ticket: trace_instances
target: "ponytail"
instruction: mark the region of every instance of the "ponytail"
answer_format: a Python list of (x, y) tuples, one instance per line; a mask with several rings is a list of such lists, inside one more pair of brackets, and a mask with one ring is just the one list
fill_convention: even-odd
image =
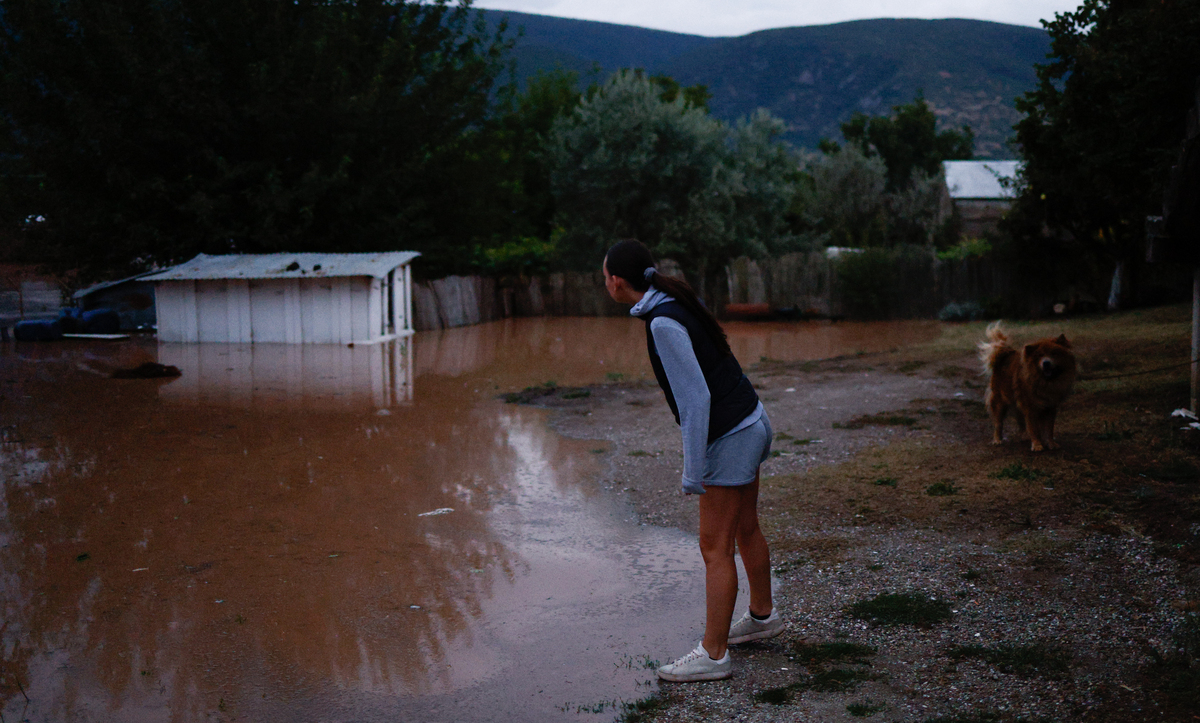
[(652, 255), (645, 245), (634, 239), (627, 239), (619, 242), (609, 249), (604, 262), (609, 274), (626, 280), (636, 291), (645, 292), (653, 286), (672, 297), (692, 314), (700, 323), (722, 356), (732, 355), (726, 334), (715, 317), (701, 301), (692, 288), (685, 280), (667, 276), (658, 272)]

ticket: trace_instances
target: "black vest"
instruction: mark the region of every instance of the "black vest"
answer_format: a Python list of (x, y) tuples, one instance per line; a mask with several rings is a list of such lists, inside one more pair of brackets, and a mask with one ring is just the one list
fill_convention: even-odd
[(686, 329), (710, 393), (709, 444), (727, 433), (756, 409), (759, 400), (753, 387), (733, 355), (722, 355), (698, 319), (683, 306), (674, 300), (658, 305), (640, 317), (645, 321), (648, 353), (654, 373), (678, 424), (680, 420), (679, 411), (652, 335), (651, 324), (655, 318), (666, 317), (677, 321)]

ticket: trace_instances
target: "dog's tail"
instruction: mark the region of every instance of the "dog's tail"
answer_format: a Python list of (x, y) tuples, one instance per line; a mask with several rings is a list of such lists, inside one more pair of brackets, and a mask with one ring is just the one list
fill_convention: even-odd
[(997, 321), (988, 326), (986, 332), (986, 340), (978, 343), (979, 357), (983, 365), (983, 374), (990, 376), (994, 370), (996, 360), (1002, 350), (1008, 348), (1009, 338), (1002, 328), (1001, 322)]

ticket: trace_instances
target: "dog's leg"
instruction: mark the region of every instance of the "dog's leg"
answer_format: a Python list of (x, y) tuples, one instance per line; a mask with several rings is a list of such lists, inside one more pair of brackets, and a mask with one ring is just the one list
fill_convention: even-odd
[(1060, 449), (1060, 445), (1054, 441), (1054, 429), (1056, 418), (1057, 408), (1052, 407), (1045, 413), (1045, 440), (1046, 448), (1052, 450)]
[(1038, 412), (1034, 410), (1025, 411), (1026, 430), (1030, 439), (1032, 452), (1040, 452), (1044, 450), (1041, 426)]
[(996, 445), (1002, 445), (1004, 441), (1003, 429), (1009, 407), (989, 393), (987, 404), (988, 408), (993, 424), (993, 439), (991, 444)]

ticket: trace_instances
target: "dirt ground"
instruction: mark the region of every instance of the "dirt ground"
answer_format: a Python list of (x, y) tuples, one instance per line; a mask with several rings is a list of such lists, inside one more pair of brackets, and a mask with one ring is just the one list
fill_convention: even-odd
[[(975, 344), (983, 337), (984, 323), (947, 325), (933, 342), (892, 352), (801, 363), (742, 359), (777, 430), (772, 459), (764, 464), (760, 516), (772, 550), (777, 605), (789, 623), (783, 636), (735, 649), (735, 677), (718, 683), (662, 686), (656, 695), (625, 708), (624, 721), (737, 720), (741, 721), (852, 720), (935, 722), (1200, 720), (1200, 431), (1180, 430), (1188, 421), (1170, 414), (1188, 403), (1188, 368), (1126, 376), (1188, 360), (1190, 308), (1168, 307), (1112, 315), (1006, 325), (1018, 343), (1065, 332), (1080, 359), (1080, 379), (1058, 418), (1059, 451), (1034, 454), (1009, 419), (1007, 445), (992, 447)], [(535, 390), (520, 400), (559, 409), (554, 426), (566, 436), (599, 440), (593, 452), (609, 462), (602, 484), (627, 497), (645, 523), (696, 530), (695, 499), (679, 493), (680, 452), (677, 428), (655, 386), (615, 384), (579, 390)], [(687, 650), (648, 652), (662, 663)]]

